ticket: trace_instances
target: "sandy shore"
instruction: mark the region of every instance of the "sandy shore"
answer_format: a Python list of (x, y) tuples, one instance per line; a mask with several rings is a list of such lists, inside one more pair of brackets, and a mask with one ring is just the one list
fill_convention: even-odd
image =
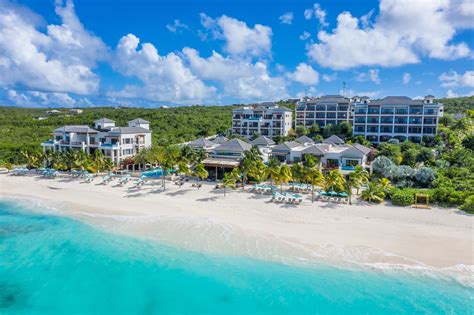
[(73, 178), (45, 179), (39, 176), (19, 176), (0, 175), (0, 192), (3, 197), (35, 198), (45, 205), (53, 206), (63, 213), (101, 227), (142, 237), (156, 239), (189, 249), (288, 262), (297, 260), (302, 262), (321, 261), (333, 263), (356, 263), (379, 268), (390, 267), (429, 268), (472, 272), (474, 263), (473, 238), (473, 228), (474, 218), (454, 209), (433, 208), (429, 210), (367, 204), (358, 201), (353, 206), (318, 202), (312, 204), (309, 194), (301, 205), (285, 205), (271, 203), (268, 195), (255, 194), (241, 189), (229, 191), (224, 198), (222, 190), (214, 190), (214, 185), (206, 184), (199, 190), (187, 183), (180, 188), (168, 181), (164, 192), (158, 181), (154, 184), (150, 183), (138, 190), (130, 183), (121, 188), (114, 181), (106, 186), (98, 184), (100, 179), (88, 184)]

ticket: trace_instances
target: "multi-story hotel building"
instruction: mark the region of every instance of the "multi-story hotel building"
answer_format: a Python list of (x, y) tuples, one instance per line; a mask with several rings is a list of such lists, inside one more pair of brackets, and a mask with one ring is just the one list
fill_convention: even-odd
[(308, 128), (314, 125), (318, 125), (323, 128), (329, 124), (336, 125), (345, 121), (350, 122), (350, 111), (351, 99), (338, 95), (327, 95), (319, 98), (305, 98), (296, 104), (296, 117), (295, 126), (304, 126)]
[(409, 140), (416, 142), (420, 142), (426, 136), (432, 137), (436, 135), (439, 117), (443, 117), (443, 105), (440, 103), (435, 103), (433, 96), (429, 95), (422, 100), (416, 100), (403, 96), (390, 96), (377, 101), (371, 101), (366, 97), (362, 98), (356, 97), (352, 98), (353, 112), (353, 132), (355, 136), (362, 135), (368, 140), (376, 143), (386, 141), (392, 138), (396, 138), (402, 141)]
[(256, 134), (257, 134), (273, 138), (277, 136), (287, 136), (292, 126), (292, 112), (289, 108), (281, 107), (274, 103), (261, 103), (250, 106), (246, 106), (233, 110), (232, 123), (232, 133), (240, 135), (249, 138)]
[(142, 149), (150, 147), (152, 143), (151, 139), (150, 122), (139, 118), (129, 121), (127, 127), (116, 127), (114, 121), (105, 118), (94, 121), (94, 128), (84, 125), (67, 125), (54, 130), (52, 139), (41, 144), (44, 151), (49, 150), (64, 152), (75, 149), (82, 150), (89, 154), (93, 153), (98, 149), (106, 156), (112, 159), (113, 162), (117, 164), (124, 159), (139, 153)]

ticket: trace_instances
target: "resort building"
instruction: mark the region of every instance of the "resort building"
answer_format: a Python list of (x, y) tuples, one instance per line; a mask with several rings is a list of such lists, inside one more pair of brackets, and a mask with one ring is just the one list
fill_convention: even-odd
[(232, 119), (232, 133), (240, 135), (249, 138), (257, 134), (272, 138), (279, 136), (287, 136), (292, 126), (292, 112), (289, 108), (281, 107), (274, 103), (269, 102), (267, 103), (262, 103), (250, 106), (246, 106), (233, 110)]
[(44, 151), (49, 150), (65, 152), (72, 149), (82, 150), (89, 154), (93, 153), (98, 149), (106, 156), (112, 159), (113, 162), (117, 164), (124, 159), (135, 155), (145, 148), (151, 147), (151, 138), (150, 123), (142, 119), (137, 119), (129, 121), (127, 127), (119, 127), (115, 126), (115, 121), (105, 118), (94, 121), (94, 128), (84, 125), (67, 125), (54, 130), (52, 139), (41, 144)]
[(398, 139), (401, 141), (410, 140), (414, 142), (421, 142), (424, 137), (434, 137), (437, 133), (438, 119), (443, 116), (443, 104), (434, 102), (434, 96), (428, 95), (422, 100), (415, 100), (405, 96), (390, 96), (377, 101), (371, 101), (366, 97), (362, 98), (354, 97), (352, 103), (354, 108), (353, 113), (353, 135), (362, 135), (368, 140), (376, 143), (386, 141), (392, 138)]
[(371, 149), (359, 144), (352, 145), (344, 144), (320, 143), (315, 144), (310, 142), (302, 143), (294, 141), (286, 142), (273, 147), (271, 150), (271, 156), (276, 158), (282, 162), (291, 163), (297, 163), (305, 160), (305, 156), (310, 155), (314, 156), (321, 161), (321, 167), (324, 169), (331, 169), (338, 168), (343, 172), (350, 172), (354, 170), (356, 165), (360, 165), (365, 168), (367, 167), (367, 157), (371, 150)]
[(216, 147), (219, 145), (216, 143), (205, 138), (199, 138), (188, 143), (187, 145), (191, 148), (196, 150), (200, 150), (201, 149), (209, 153), (210, 152)]
[(239, 166), (242, 159), (245, 155), (245, 152), (251, 149), (252, 145), (246, 142), (239, 139), (235, 138), (216, 146), (210, 153), (210, 156), (202, 162), (209, 174), (209, 178), (219, 179), (223, 177), (224, 173), (233, 169), (234, 168)]
[(351, 104), (351, 99), (338, 95), (326, 95), (319, 98), (304, 98), (296, 104), (296, 115), (295, 126), (302, 126), (309, 128), (314, 125), (317, 125), (322, 128), (329, 124), (336, 125), (345, 121), (350, 122)]

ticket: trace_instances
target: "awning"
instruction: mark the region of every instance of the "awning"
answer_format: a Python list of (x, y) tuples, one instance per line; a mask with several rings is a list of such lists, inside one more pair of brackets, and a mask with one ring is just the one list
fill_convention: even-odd
[(209, 167), (221, 167), (234, 168), (239, 166), (240, 162), (239, 160), (225, 159), (211, 158), (207, 158), (201, 162), (203, 165)]

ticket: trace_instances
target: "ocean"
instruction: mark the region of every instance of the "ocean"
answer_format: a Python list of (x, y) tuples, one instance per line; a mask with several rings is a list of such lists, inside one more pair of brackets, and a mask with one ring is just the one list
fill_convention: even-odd
[(323, 264), (309, 267), (262, 261), (233, 256), (212, 255), (175, 248), (166, 244), (107, 232), (102, 229), (47, 211), (37, 211), (33, 205), (9, 200), (0, 202), (0, 314), (472, 314), (474, 309), (474, 290), (449, 279), (439, 279), (397, 271), (378, 271), (347, 269)]

